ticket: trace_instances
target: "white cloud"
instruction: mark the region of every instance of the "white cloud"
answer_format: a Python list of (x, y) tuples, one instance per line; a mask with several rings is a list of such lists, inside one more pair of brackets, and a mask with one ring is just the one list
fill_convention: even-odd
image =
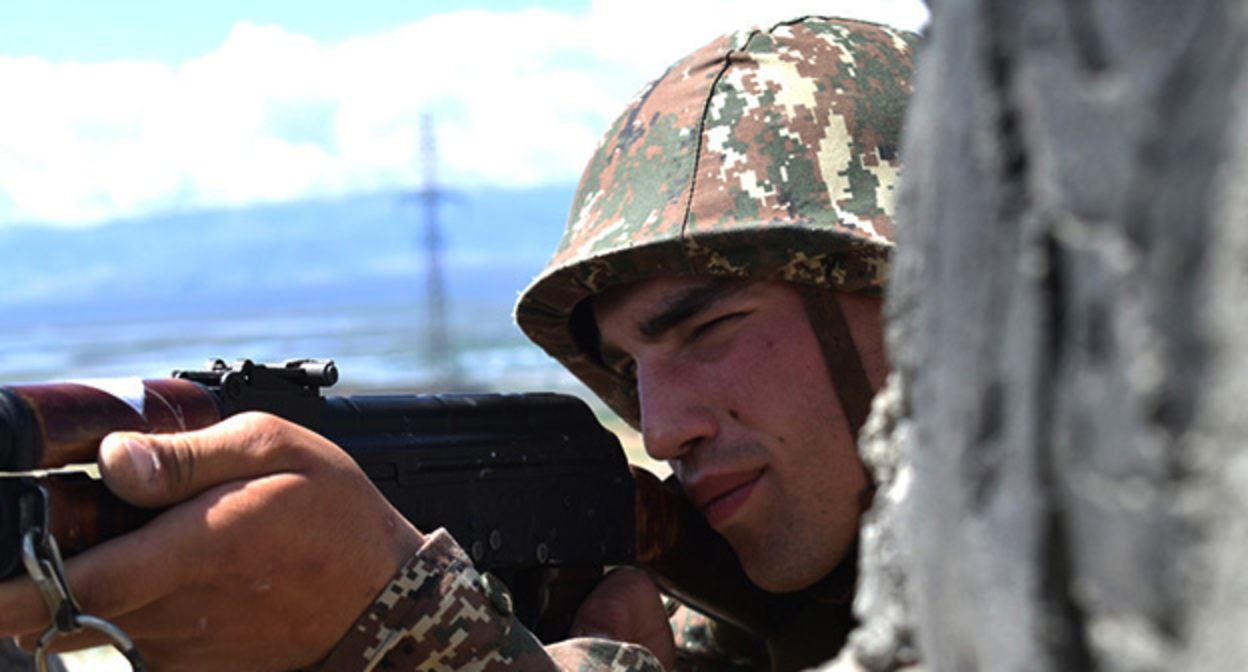
[(601, 133), (637, 88), (683, 54), (731, 29), (819, 10), (916, 28), (927, 16), (919, 0), (860, 2), (771, 0), (760, 13), (758, 0), (675, 2), (671, 0), (597, 0), (586, 17), (533, 9), (510, 13), (458, 12), (335, 44), (324, 44), (276, 26), (237, 24), (219, 49), (177, 68), (138, 62), (80, 64), (0, 57), (0, 89), (8, 93), (0, 111), (0, 222), (84, 223), (160, 209), (197, 207), (381, 188), (416, 187), (421, 182), (421, 114), (435, 115), (441, 182), (457, 186), (485, 183), (512, 185), (575, 181)]

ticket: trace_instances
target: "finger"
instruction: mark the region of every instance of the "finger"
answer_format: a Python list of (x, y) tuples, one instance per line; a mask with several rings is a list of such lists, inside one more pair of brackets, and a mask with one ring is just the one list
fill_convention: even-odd
[[(188, 609), (181, 599), (164, 599), (135, 612), (110, 619), (101, 619), (121, 632), (130, 642), (142, 651), (144, 657), (150, 663), (155, 661), (151, 657), (157, 642), (173, 642), (186, 652), (202, 641), (208, 628), (208, 620), (198, 614), (195, 609)], [(113, 646), (120, 649), (124, 642), (114, 639), (111, 634), (85, 623), (82, 628), (72, 633), (61, 633), (50, 639), (47, 649), (50, 653), (62, 653), (104, 646)], [(31, 633), (19, 637), (17, 641), (24, 650), (33, 651), (43, 633)], [(214, 596), (208, 595), (202, 598), (207, 602), (212, 600)]]
[[(65, 572), (70, 591), (83, 613), (107, 619), (140, 608), (165, 594), (180, 581), (189, 564), (186, 553), (175, 546), (158, 543), (162, 525), (196, 525), (178, 510), (158, 518), (146, 527), (129, 534), (107, 541), (64, 562)], [(39, 636), (51, 625), (51, 612), (32, 578), (21, 577), (0, 583), (0, 635)]]
[(14, 578), (0, 583), (0, 636), (16, 636), (42, 632), (51, 621), (48, 609), (33, 580), (24, 576), (20, 578)]
[[(46, 649), (49, 654), (59, 654), (103, 646), (113, 643), (107, 636), (95, 630), (84, 629), (72, 634), (53, 637)], [(35, 649), (42, 637), (42, 633), (32, 633), (15, 638), (19, 648), (28, 653), (34, 653)]]
[(602, 636), (612, 638), (627, 638), (633, 634), (634, 621), (639, 609), (645, 609), (652, 594), (655, 600), (659, 599), (657, 591), (648, 577), (641, 572), (630, 568), (622, 568), (612, 572), (600, 582), (578, 611), (572, 629), (574, 635)]
[(302, 471), (314, 463), (313, 456), (340, 452), (324, 438), (304, 428), (267, 414), (247, 413), (231, 417), (206, 429), (176, 434), (148, 435), (132, 433), (113, 433), (101, 443), (99, 462), (101, 474), (108, 487), (121, 498), (142, 507), (163, 507), (185, 501), (217, 485), (240, 479), (253, 478), (286, 471)]
[[(214, 550), (219, 546), (230, 547), (217, 535), (212, 534), (214, 508), (230, 493), (244, 491), (250, 482), (234, 481), (208, 491), (202, 497), (165, 511), (141, 528), (104, 542), (64, 561), (65, 576), (74, 599), (83, 613), (109, 620), (134, 612), (166, 596), (195, 579), (210, 575), (219, 563)], [(51, 625), (50, 610), (33, 579), (24, 576), (0, 583), (0, 635), (28, 635), (41, 633)], [(266, 484), (299, 479), (297, 476), (285, 475), (264, 478)]]
[[(305, 477), (288, 473), (223, 484), (186, 503), (167, 510), (140, 529), (104, 542), (64, 562), (66, 579), (81, 612), (114, 623), (137, 641), (151, 636), (164, 637), (179, 629), (179, 619), (160, 615), (152, 606), (177, 594), (184, 597), (183, 604), (200, 605), (237, 595), (240, 577), (251, 576), (254, 563), (281, 572), (281, 563), (239, 549), (236, 538), (263, 539), (280, 546), (288, 545), (280, 534), (301, 535), (289, 524), (276, 533), (270, 528), (261, 533), (233, 526), (248, 524), (238, 516), (240, 511), (254, 510), (261, 499), (258, 489), (270, 494), (280, 491), (307, 490)], [(50, 611), (35, 583), (27, 576), (0, 583), (0, 635), (15, 635), (32, 644), (51, 624)], [(57, 645), (78, 648), (83, 642), (98, 640), (73, 637)], [(411, 556), (407, 545), (395, 555)], [(224, 584), (216, 580), (224, 573), (231, 579)], [(388, 578), (395, 568), (388, 567), (385, 572)], [(201, 590), (199, 597), (185, 597)]]
[(645, 573), (633, 568), (620, 568), (608, 575), (586, 600), (576, 615), (570, 632), (575, 636), (593, 636), (636, 643), (645, 646), (669, 669), (675, 659), (675, 644), (668, 620), (658, 589)]

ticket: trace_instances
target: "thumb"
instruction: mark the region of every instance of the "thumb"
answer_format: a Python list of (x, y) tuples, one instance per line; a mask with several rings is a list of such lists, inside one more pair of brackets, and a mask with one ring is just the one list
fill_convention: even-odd
[(98, 458), (101, 475), (109, 488), (122, 499), (141, 507), (166, 507), (185, 501), (215, 486), (232, 481), (300, 469), (308, 463), (307, 456), (328, 444), (323, 438), (301, 427), (267, 414), (249, 413), (234, 416), (208, 428), (184, 433), (149, 435), (127, 432), (110, 433), (101, 444)]

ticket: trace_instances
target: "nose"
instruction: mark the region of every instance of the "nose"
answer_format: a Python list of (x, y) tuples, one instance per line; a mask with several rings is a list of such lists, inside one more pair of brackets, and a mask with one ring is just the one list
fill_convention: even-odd
[(647, 453), (656, 460), (674, 460), (682, 457), (702, 443), (714, 438), (718, 430), (718, 425), (707, 390), (701, 389), (696, 380), (662, 364), (645, 365), (638, 363), (636, 371), (643, 440)]

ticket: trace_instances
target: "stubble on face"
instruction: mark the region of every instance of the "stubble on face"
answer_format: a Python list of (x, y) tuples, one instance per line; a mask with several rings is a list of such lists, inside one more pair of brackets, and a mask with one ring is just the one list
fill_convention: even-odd
[[(763, 442), (744, 441), (715, 446), (723, 454), (722, 463), (767, 463), (757, 478), (750, 496), (752, 500), (737, 516), (718, 526), (717, 531), (729, 541), (747, 574), (754, 583), (769, 591), (784, 592), (802, 589), (817, 582), (842, 563), (855, 549), (865, 493), (869, 485), (859, 461), (836, 456), (844, 450), (829, 443), (819, 451), (828, 458), (822, 463), (826, 470), (802, 470), (799, 464), (776, 462)], [(678, 478), (687, 473), (697, 473), (682, 464), (673, 466)]]

